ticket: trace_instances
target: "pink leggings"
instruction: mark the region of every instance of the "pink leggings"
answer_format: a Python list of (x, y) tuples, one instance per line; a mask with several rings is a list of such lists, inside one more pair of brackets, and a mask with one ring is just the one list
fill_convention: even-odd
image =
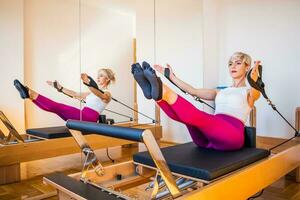
[(58, 103), (52, 100), (41, 95), (38, 95), (37, 99), (33, 100), (33, 103), (43, 110), (57, 114), (60, 117), (65, 121), (69, 119), (78, 120), (80, 120), (80, 112), (82, 117), (81, 120), (85, 121), (96, 122), (98, 121), (99, 113), (91, 108), (85, 107), (81, 110), (77, 108), (67, 105), (60, 103)]
[(199, 110), (186, 100), (179, 95), (176, 101), (174, 104), (170, 105), (164, 100), (157, 102), (163, 111), (171, 118), (186, 125), (189, 132), (194, 143), (200, 147), (211, 148), (224, 151), (235, 150), (242, 148), (244, 141), (244, 124), (239, 120), (235, 118), (228, 115), (222, 114), (212, 115)]

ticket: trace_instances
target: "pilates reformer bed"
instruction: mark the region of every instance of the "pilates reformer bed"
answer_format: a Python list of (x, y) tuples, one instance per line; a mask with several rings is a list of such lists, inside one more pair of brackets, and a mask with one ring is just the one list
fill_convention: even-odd
[[(44, 178), (44, 182), (53, 186), (58, 192), (59, 199), (131, 199), (136, 197), (129, 196), (134, 188), (148, 192), (148, 196), (141, 199), (161, 199), (170, 197), (181, 199), (242, 199), (246, 199), (259, 192), (292, 170), (298, 168), (300, 164), (300, 157), (297, 155), (300, 150), (300, 144), (297, 145), (277, 154), (270, 154), (270, 151), (263, 149), (255, 148), (255, 128), (245, 128), (245, 145), (240, 151), (223, 152), (207, 149), (200, 148), (191, 143), (177, 145), (160, 149), (150, 130), (137, 129), (121, 127), (77, 121), (68, 121), (67, 126), (70, 130), (72, 135), (86, 156), (86, 161), (82, 172), (68, 176), (58, 173), (49, 175)], [(102, 167), (94, 154), (92, 149), (84, 138), (80, 132), (92, 131), (96, 134), (144, 143), (149, 151), (135, 154), (132, 162), (126, 162), (106, 167)]]
[[(21, 171), (20, 164), (23, 162), (27, 162), (35, 160), (43, 159), (66, 155), (80, 152), (67, 127), (63, 126), (32, 129), (28, 129), (26, 134), (19, 134), (12, 124), (1, 110), (0, 113), (0, 119), (6, 129), (3, 133), (0, 128), (0, 184), (6, 184), (21, 181)], [(137, 142), (126, 140), (122, 140), (115, 138), (110, 138), (100, 135), (96, 135), (91, 132), (84, 132), (87, 142), (91, 145), (93, 149), (101, 149), (131, 144), (135, 143)], [(157, 140), (161, 139), (162, 126), (155, 124), (139, 124), (135, 122), (121, 123), (120, 126), (134, 126), (138, 128), (142, 128), (151, 129), (156, 135)]]

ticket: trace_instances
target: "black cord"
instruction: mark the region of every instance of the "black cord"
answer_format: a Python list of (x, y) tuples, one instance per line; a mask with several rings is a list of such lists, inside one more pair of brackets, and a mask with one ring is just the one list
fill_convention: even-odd
[(290, 141), (296, 137), (300, 135), (296, 128), (278, 111), (276, 107), (268, 97), (265, 91), (265, 85), (263, 81), (262, 80), (262, 65), (260, 65), (258, 66), (259, 76), (258, 78), (255, 82), (251, 77), (251, 73), (253, 69), (249, 70), (248, 74), (247, 75), (247, 79), (250, 85), (262, 94), (265, 99), (266, 99), (268, 103), (272, 108), (273, 110), (277, 112), (282, 119), (295, 131), (295, 135), (292, 137), (279, 144), (274, 146), (269, 149), (270, 152), (274, 149)]
[(130, 121), (133, 121), (133, 118), (127, 115), (119, 113), (118, 112), (107, 109), (104, 110), (107, 111), (121, 116), (126, 117), (130, 119)]
[[(109, 109), (105, 108), (104, 110), (118, 115), (121, 116), (125, 117), (130, 119), (130, 121), (133, 121), (133, 117), (131, 117), (127, 115), (119, 113), (115, 111), (113, 111)], [(62, 93), (67, 96), (73, 98), (74, 98), (74, 97), (70, 95), (65, 93), (65, 92), (62, 91), (62, 89), (57, 89), (57, 85), (55, 88), (59, 91), (58, 92)], [(80, 102), (85, 103), (86, 103), (86, 101), (82, 99), (81, 98)], [(155, 121), (154, 119), (150, 118), (151, 119)], [(155, 123), (154, 121), (153, 123)]]
[(111, 96), (112, 100), (113, 100), (118, 103), (124, 106), (137, 113), (140, 114), (145, 117), (152, 120), (152, 123), (156, 123), (158, 122), (154, 119), (136, 110), (127, 105), (122, 102), (121, 102), (116, 99), (112, 97)]
[[(113, 97), (111, 97), (112, 100), (126, 107), (135, 112), (140, 114), (145, 117), (152, 120), (152, 123), (156, 123), (158, 122), (154, 119), (136, 110), (132, 108), (126, 104), (120, 101)], [(89, 76), (88, 77), (90, 81), (89, 84), (85, 83), (84, 84), (89, 87), (91, 87), (97, 90), (103, 94), (104, 94), (104, 91), (100, 89), (94, 80)]]
[(133, 121), (127, 121), (129, 120), (125, 121), (119, 121), (114, 123), (114, 125), (116, 125), (124, 123), (131, 123)]
[(111, 160), (111, 162), (115, 163), (115, 160), (110, 157), (108, 150), (108, 148), (106, 148), (106, 153), (107, 157)]
[(295, 131), (295, 135), (292, 137), (274, 146), (269, 149), (269, 151), (271, 151), (276, 148), (283, 145), (284, 144), (292, 140), (300, 135), (296, 128), (288, 122), (286, 118), (277, 110), (276, 106), (272, 103), (270, 99), (267, 99), (267, 101), (272, 108), (274, 110), (279, 114), (282, 119), (284, 119), (285, 122)]
[(214, 110), (215, 110), (215, 108), (202, 100), (202, 99), (196, 96), (190, 94), (186, 91), (181, 88), (170, 79), (170, 70), (169, 68), (165, 68), (164, 72), (164, 76), (175, 86), (183, 92), (184, 94), (192, 96), (194, 99), (194, 100), (206, 105), (207, 106)]

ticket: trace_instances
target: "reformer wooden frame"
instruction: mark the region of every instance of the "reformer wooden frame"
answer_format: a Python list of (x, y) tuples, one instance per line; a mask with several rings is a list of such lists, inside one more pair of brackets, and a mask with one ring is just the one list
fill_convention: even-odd
[[(41, 159), (43, 159), (76, 153), (80, 152), (75, 141), (74, 141), (72, 137), (53, 139), (46, 139), (28, 135), (29, 134), (21, 134), (24, 138), (29, 137), (37, 138), (41, 139), (38, 141), (27, 143), (21, 143), (10, 145), (5, 145), (0, 143), (0, 185), (20, 181), (20, 162), (26, 162)], [(90, 134), (92, 135), (86, 135), (87, 142), (90, 144), (93, 149), (99, 149), (124, 145), (136, 143), (128, 140), (113, 139), (102, 136), (96, 135)], [(133, 125), (135, 128), (148, 129), (155, 133), (155, 139), (159, 141), (162, 137), (162, 128), (159, 123), (154, 125), (146, 124), (138, 124), (138, 115), (135, 111), (133, 114), (133, 122), (123, 123), (117, 125), (122, 126), (128, 127)], [(138, 110), (136, 82), (134, 80), (133, 90), (134, 88), (134, 99), (133, 106), (135, 110)], [(133, 42), (133, 62), (136, 62), (136, 40), (134, 37)], [(159, 112), (155, 112), (155, 120), (159, 122), (160, 114)], [(0, 129), (0, 139), (5, 136)]]
[[(25, 162), (36, 160), (43, 159), (81, 152), (76, 143), (72, 137), (65, 137), (67, 138), (49, 139), (42, 139), (38, 141), (27, 143), (20, 143), (8, 145), (0, 145), (0, 184), (5, 184), (20, 181), (20, 163)], [(124, 140), (91, 134), (84, 136), (93, 149), (100, 149), (119, 146), (136, 143), (132, 141)], [(156, 135), (155, 137), (158, 141), (162, 136), (162, 127), (158, 125), (138, 125), (134, 128), (144, 128), (152, 130)], [(128, 126), (132, 125), (132, 123), (125, 123), (121, 126)]]
[[(279, 153), (270, 155), (269, 157), (256, 162), (230, 173), (210, 182), (202, 182), (201, 180), (193, 179), (198, 182), (192, 185), (195, 190), (189, 193), (186, 190), (181, 192), (182, 196), (177, 195), (172, 197), (178, 197), (178, 199), (200, 199), (209, 200), (222, 199), (243, 200), (248, 198), (265, 188), (294, 169), (299, 169), (300, 163), (300, 158), (298, 155), (300, 151), (300, 143)], [(115, 181), (115, 175), (118, 170), (113, 167), (127, 169), (130, 172), (134, 172), (134, 167), (133, 162), (127, 162), (112, 166), (107, 167), (108, 170), (104, 169), (107, 173), (102, 177), (97, 176), (90, 171), (90, 179), (88, 182), (96, 187), (100, 185), (101, 189), (104, 186), (117, 189), (135, 186), (146, 182), (137, 176), (133, 176), (120, 181)], [(78, 199), (74, 193), (58, 186), (46, 178), (43, 178), (45, 182), (50, 184), (58, 190), (58, 194), (67, 197)], [(157, 168), (150, 167), (136, 163), (138, 166), (139, 172), (145, 179), (149, 180), (149, 175), (153, 175)], [(80, 178), (80, 172), (71, 176), (78, 179)], [(144, 142), (148, 143), (152, 143), (155, 141), (146, 141), (150, 138), (144, 138)], [(161, 154), (161, 151), (156, 149), (155, 153)], [(149, 149), (148, 149), (151, 155), (154, 150)], [(181, 176), (180, 174), (174, 174), (177, 176)], [(299, 177), (295, 179), (299, 182)], [(158, 170), (161, 171), (161, 166)], [(154, 185), (154, 190), (157, 189)], [(184, 176), (186, 178), (193, 178)], [(152, 200), (154, 197), (152, 193)]]

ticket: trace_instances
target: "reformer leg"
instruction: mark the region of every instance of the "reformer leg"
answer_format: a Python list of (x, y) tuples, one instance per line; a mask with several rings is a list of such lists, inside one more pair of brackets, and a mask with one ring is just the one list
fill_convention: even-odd
[(81, 133), (81, 132), (73, 130), (70, 130), (71, 133), (74, 138), (78, 144), (83, 153), (85, 154), (86, 158), (83, 168), (81, 178), (84, 180), (82, 181), (87, 181), (87, 176), (88, 172), (91, 168), (94, 169), (95, 173), (100, 176), (104, 174), (104, 169), (103, 167), (97, 158), (95, 154), (89, 145), (84, 137)]

